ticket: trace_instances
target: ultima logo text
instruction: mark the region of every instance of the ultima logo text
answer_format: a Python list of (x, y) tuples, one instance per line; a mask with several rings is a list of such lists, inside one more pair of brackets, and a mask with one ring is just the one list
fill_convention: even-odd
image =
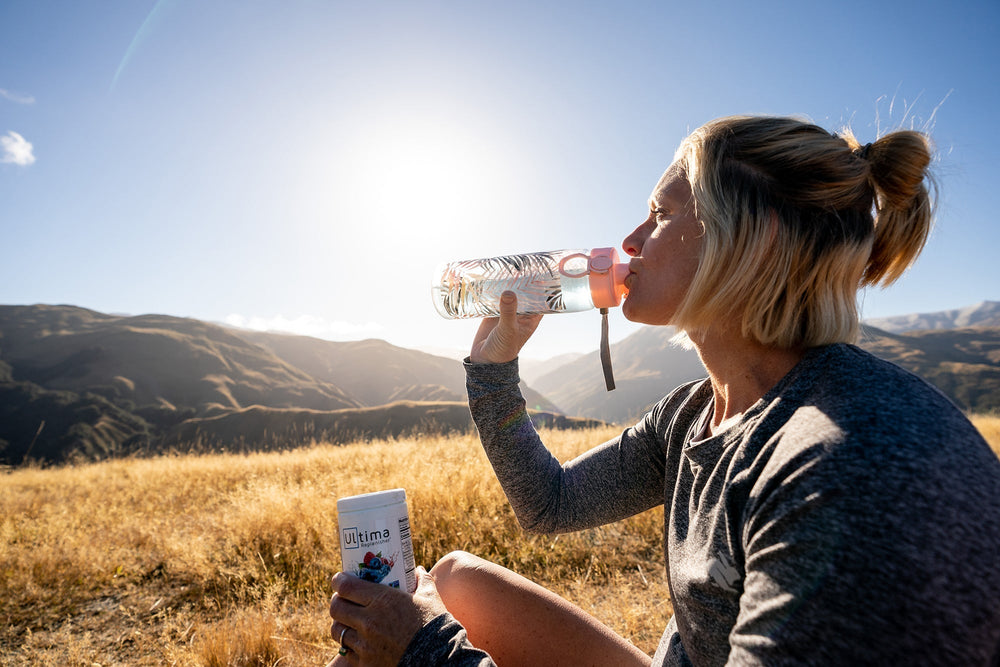
[(342, 529), (342, 535), (343, 547), (347, 549), (368, 548), (382, 544), (387, 544), (390, 539), (390, 532), (388, 529), (382, 530), (360, 530), (356, 527)]

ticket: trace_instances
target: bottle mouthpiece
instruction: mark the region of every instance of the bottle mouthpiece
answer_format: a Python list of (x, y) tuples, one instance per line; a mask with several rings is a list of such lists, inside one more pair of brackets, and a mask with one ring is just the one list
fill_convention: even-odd
[(619, 263), (617, 251), (613, 248), (595, 248), (590, 252), (589, 269), (589, 280), (592, 300), (596, 308), (618, 307), (628, 291), (624, 283), (629, 273), (628, 263)]

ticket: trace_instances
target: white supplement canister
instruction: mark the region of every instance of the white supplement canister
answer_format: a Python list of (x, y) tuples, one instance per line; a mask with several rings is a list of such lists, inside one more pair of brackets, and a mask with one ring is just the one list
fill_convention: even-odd
[(337, 504), (343, 572), (370, 581), (404, 589), (411, 594), (416, 590), (415, 568), (406, 498), (404, 489), (394, 489), (338, 499)]

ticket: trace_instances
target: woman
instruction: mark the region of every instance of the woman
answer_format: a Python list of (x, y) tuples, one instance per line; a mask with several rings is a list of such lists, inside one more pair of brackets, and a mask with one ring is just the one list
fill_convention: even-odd
[(709, 378), (677, 388), (619, 437), (562, 466), (548, 453), (534, 432), (518, 391), (517, 354), (538, 324), (538, 316), (517, 316), (514, 295), (505, 295), (501, 318), (483, 321), (466, 364), (471, 408), (488, 456), (522, 527), (529, 531), (562, 532), (602, 525), (665, 503), (665, 553), (674, 614), (651, 660), (587, 613), (510, 571), (466, 553), (451, 553), (426, 574), (413, 598), (339, 574), (334, 579), (332, 632), (347, 652), (333, 664), (559, 664), (630, 665), (754, 663), (997, 665), (1000, 659), (1000, 461), (955, 406), (922, 380), (851, 345), (860, 334), (856, 304), (858, 288), (894, 282), (916, 259), (931, 228), (928, 138), (913, 131), (893, 132), (866, 146), (796, 119), (734, 116), (709, 123), (686, 138), (649, 200), (649, 217), (622, 242), (631, 259), (623, 312), (632, 322), (677, 326), (702, 358)]

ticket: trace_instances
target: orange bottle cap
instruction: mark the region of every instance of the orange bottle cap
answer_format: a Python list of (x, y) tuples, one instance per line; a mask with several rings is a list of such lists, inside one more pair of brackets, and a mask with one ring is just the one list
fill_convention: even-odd
[(616, 307), (620, 305), (622, 298), (628, 294), (624, 282), (629, 273), (628, 264), (619, 263), (617, 251), (613, 248), (595, 248), (590, 252), (589, 267), (589, 281), (592, 300), (596, 308)]

